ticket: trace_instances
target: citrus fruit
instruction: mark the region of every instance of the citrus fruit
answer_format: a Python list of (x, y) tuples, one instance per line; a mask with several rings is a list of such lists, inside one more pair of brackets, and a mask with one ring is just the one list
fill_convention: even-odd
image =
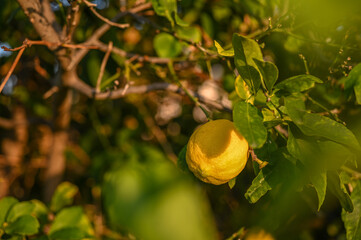
[(207, 183), (218, 185), (225, 183), (236, 177), (244, 168), (246, 164), (248, 156), (248, 143), (244, 137), (238, 132), (231, 121), (223, 119), (207, 122), (196, 129), (190, 138), (187, 146), (186, 161), (189, 168), (197, 178)]
[(246, 235), (245, 240), (274, 240), (274, 238), (268, 233), (263, 230), (257, 230), (259, 231), (252, 230)]

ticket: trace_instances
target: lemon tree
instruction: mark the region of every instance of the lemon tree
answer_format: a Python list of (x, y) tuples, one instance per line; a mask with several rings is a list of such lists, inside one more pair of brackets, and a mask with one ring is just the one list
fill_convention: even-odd
[(18, 0), (1, 2), (0, 22), (0, 239), (142, 239), (146, 240), (281, 239), (341, 239), (350, 240), (361, 239), (361, 30), (360, 19), (361, 5), (358, 0), (341, 1), (337, 0), (226, 0), (222, 1), (160, 0)]

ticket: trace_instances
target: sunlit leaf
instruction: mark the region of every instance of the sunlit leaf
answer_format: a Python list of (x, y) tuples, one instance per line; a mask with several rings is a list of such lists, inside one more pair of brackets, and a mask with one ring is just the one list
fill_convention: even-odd
[(93, 230), (91, 224), (88, 218), (83, 211), (84, 210), (80, 207), (69, 207), (71, 208), (66, 208), (61, 210), (55, 217), (54, 221), (50, 227), (49, 234), (50, 238), (54, 238), (56, 237), (52, 237), (57, 235), (59, 231), (64, 231), (62, 230), (72, 228), (76, 228), (79, 230), (83, 233), (83, 237), (90, 236), (94, 235)]
[(189, 25), (190, 24), (186, 22), (179, 17), (178, 14), (175, 14), (175, 20), (176, 24), (182, 27), (188, 27)]
[(234, 34), (232, 38), (232, 42), (234, 50), (234, 62), (239, 73), (244, 80), (251, 89), (254, 95), (257, 91), (261, 83), (261, 76), (258, 70), (258, 65), (254, 62), (254, 58), (260, 61), (263, 61), (262, 53), (259, 46), (257, 42), (251, 39), (242, 36), (238, 34)]
[(236, 178), (232, 178), (234, 179), (231, 179), (228, 183), (229, 188), (231, 189), (235, 186), (236, 182)]
[(180, 42), (177, 40), (171, 35), (167, 33), (159, 33), (154, 39), (154, 43), (153, 41), (155, 51), (159, 57), (168, 58), (173, 58), (178, 56), (181, 52), (182, 48)]
[(214, 41), (215, 46), (219, 55), (223, 56), (230, 57), (234, 56), (234, 49), (232, 48), (226, 50), (224, 49), (223, 48), (217, 41)]
[(0, 200), (0, 226), (2, 226), (5, 221), (9, 211), (13, 205), (14, 206), (17, 202), (18, 204), (18, 200), (12, 197), (5, 197)]
[(276, 90), (277, 89), (284, 90), (290, 93), (302, 92), (314, 87), (316, 82), (317, 83), (324, 83), (320, 79), (314, 76), (310, 75), (297, 75), (299, 76), (294, 76), (287, 79), (275, 85)]
[(24, 215), (31, 215), (33, 212), (35, 208), (35, 205), (32, 203), (28, 201), (24, 202), (20, 202), (13, 205), (8, 214), (6, 221), (8, 222), (12, 222), (16, 220), (18, 218)]
[(33, 217), (34, 215), (42, 225), (48, 221), (48, 217), (49, 211), (45, 204), (43, 202), (33, 199), (35, 200), (31, 200), (31, 204), (32, 202), (35, 206), (33, 213)]
[(78, 187), (73, 184), (69, 182), (64, 182), (59, 185), (55, 191), (50, 204), (50, 208), (53, 212), (57, 212), (58, 211), (65, 206), (71, 204), (75, 195), (78, 191)]
[(249, 144), (253, 148), (260, 148), (265, 142), (267, 138), (267, 130), (263, 123), (263, 118), (260, 113), (258, 109), (249, 103), (242, 101), (238, 101), (235, 105), (233, 111), (233, 115), (234, 123), (236, 128), (245, 138)]
[(235, 81), (235, 90), (238, 96), (243, 100), (248, 100), (246, 99), (250, 98), (251, 94), (247, 85), (243, 79), (240, 75), (238, 75)]
[(273, 169), (268, 169), (270, 168), (266, 166), (264, 169), (260, 170), (260, 171), (257, 176), (253, 179), (251, 186), (248, 188), (246, 193), (245, 194), (245, 198), (251, 203), (255, 203), (270, 190), (272, 189), (271, 185), (268, 182), (270, 178), (272, 178), (273, 173)]
[(189, 25), (188, 23), (184, 21), (178, 16), (177, 11), (177, 1), (175, 0), (151, 0), (152, 4), (153, 7), (157, 15), (166, 17), (171, 23), (172, 26), (174, 26), (174, 22), (173, 15), (175, 19), (175, 21), (179, 26), (183, 26), (185, 27)]
[(179, 38), (183, 39), (196, 43), (200, 42), (202, 38), (202, 34), (199, 28), (195, 27), (181, 27), (176, 29), (177, 35)]
[(8, 224), (5, 228), (5, 232), (8, 234), (15, 234), (28, 235), (32, 235), (38, 233), (38, 230), (40, 225), (38, 221), (34, 216), (28, 215), (23, 215), (19, 217), (15, 220), (15, 221)]

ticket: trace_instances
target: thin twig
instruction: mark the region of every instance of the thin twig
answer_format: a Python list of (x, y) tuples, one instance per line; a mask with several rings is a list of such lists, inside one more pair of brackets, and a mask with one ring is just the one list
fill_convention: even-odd
[(104, 17), (97, 12), (94, 8), (95, 5), (96, 7), (96, 4), (91, 3), (86, 0), (83, 0), (83, 1), (89, 8), (93, 13), (95, 15), (100, 19), (106, 23), (112, 26), (120, 28), (125, 28), (129, 27), (129, 24), (120, 24), (112, 21)]
[(38, 45), (47, 46), (48, 48), (55, 47), (73, 48), (78, 49), (99, 49), (99, 46), (93, 45), (73, 44), (59, 43), (55, 43), (42, 40), (32, 40), (26, 39), (21, 46), (14, 48), (11, 49), (6, 47), (7, 46), (2, 46), (0, 47), (6, 51), (10, 51), (13, 52), (18, 51), (27, 47), (31, 47), (33, 45)]
[(210, 115), (206, 109), (202, 106), (194, 95), (190, 94), (190, 92), (182, 85), (177, 76), (173, 67), (173, 62), (169, 62), (168, 65), (168, 67), (173, 78), (176, 83), (186, 94), (195, 104), (196, 106), (200, 107), (200, 108), (204, 113), (208, 120), (211, 120)]
[(259, 163), (259, 168), (261, 169), (265, 167), (265, 166), (269, 164), (268, 163), (267, 161), (263, 161), (259, 159), (252, 148), (249, 148), (249, 153), (251, 154), (252, 160), (256, 162), (258, 165)]
[(342, 166), (341, 168), (342, 170), (351, 174), (353, 175), (351, 176), (355, 179), (361, 179), (361, 173), (355, 170), (345, 166)]
[(10, 119), (1, 118), (0, 116), (0, 128), (11, 129), (13, 128), (15, 124), (14, 121), (13, 121)]
[(25, 47), (21, 49), (17, 55), (12, 65), (4, 79), (0, 86), (0, 93), (1, 93), (7, 82), (13, 72), (19, 61), (22, 55), (25, 50)]
[(334, 120), (340, 123), (344, 124), (344, 122), (337, 117), (338, 116), (334, 114), (327, 108), (320, 103), (315, 100), (311, 97), (310, 98), (309, 94), (305, 94), (305, 95), (307, 98), (309, 100), (314, 104), (316, 105), (327, 112)]
[(299, 56), (303, 62), (305, 68), (305, 72), (308, 76), (310, 74), (308, 64), (306, 59), (304, 55), (303, 54), (299, 54)]
[(113, 43), (111, 40), (108, 45), (108, 49), (105, 55), (101, 64), (101, 66), (97, 81), (96, 86), (96, 91), (99, 92), (100, 92), (100, 87), (101, 81), (103, 77), (105, 69), (107, 63), (111, 52), (113, 47)]
[(55, 93), (59, 91), (59, 87), (58, 86), (54, 86), (48, 90), (43, 96), (43, 99), (47, 99), (53, 95)]

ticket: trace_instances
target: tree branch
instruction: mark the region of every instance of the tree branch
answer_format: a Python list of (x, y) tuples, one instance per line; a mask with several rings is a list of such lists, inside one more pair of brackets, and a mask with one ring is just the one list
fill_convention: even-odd
[[(111, 27), (112, 26), (106, 23), (103, 25), (95, 31), (93, 35), (83, 44), (87, 45), (94, 45), (99, 42), (99, 38), (105, 34)], [(117, 21), (121, 18), (125, 16), (129, 13), (136, 13), (144, 10), (152, 6), (151, 3), (145, 3), (145, 4), (135, 7), (131, 9), (126, 12), (122, 12), (118, 13), (115, 17), (111, 19), (112, 23)], [(86, 49), (80, 49), (74, 54), (70, 63), (66, 70), (69, 70), (75, 68), (88, 52), (90, 50)], [(107, 49), (107, 44), (106, 47)]]
[(129, 27), (129, 24), (120, 24), (112, 21), (104, 17), (100, 14), (94, 9), (94, 6), (96, 6), (96, 4), (90, 3), (90, 2), (86, 0), (82, 0), (93, 13), (95, 15), (100, 19), (106, 23), (112, 26), (114, 26), (120, 28), (125, 28)]
[[(128, 95), (133, 94), (142, 94), (150, 92), (159, 90), (168, 91), (184, 95), (186, 95), (185, 93), (178, 85), (164, 82), (150, 83), (152, 84), (145, 85), (131, 86), (126, 89), (124, 88), (120, 88), (115, 90), (111, 90), (103, 92), (96, 92), (94, 88), (91, 87), (79, 79), (70, 84), (68, 86), (74, 89), (90, 98), (97, 99), (95, 100), (117, 99), (122, 98)], [(204, 98), (197, 93), (188, 89), (189, 94), (190, 94), (196, 98), (202, 103), (219, 110), (230, 112), (232, 111), (232, 106), (229, 104), (225, 104), (209, 100)]]

